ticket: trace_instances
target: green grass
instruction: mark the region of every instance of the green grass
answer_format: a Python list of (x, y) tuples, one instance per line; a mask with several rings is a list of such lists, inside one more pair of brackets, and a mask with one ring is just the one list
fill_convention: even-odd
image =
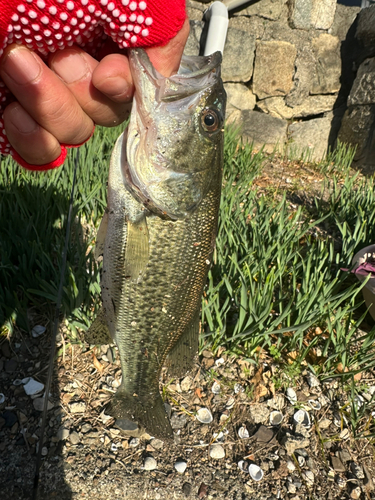
[[(349, 266), (356, 250), (375, 241), (375, 209), (374, 179), (352, 175), (349, 168), (353, 152), (342, 146), (325, 161), (314, 167), (325, 178), (321, 197), (316, 197), (308, 206), (292, 209), (286, 193), (279, 198), (261, 193), (252, 181), (261, 174), (265, 159), (262, 152), (255, 154), (249, 145), (243, 145), (230, 130), (226, 135), (224, 176), (217, 248), (202, 302), (202, 333), (201, 347), (209, 345), (215, 350), (223, 345), (227, 352), (244, 356), (251, 362), (256, 362), (258, 354), (264, 352), (278, 363), (288, 365), (288, 357), (293, 353), (293, 367), (288, 370), (300, 374), (302, 364), (322, 376), (340, 376), (349, 380), (355, 373), (375, 367), (375, 329), (361, 330), (366, 313), (361, 301), (361, 285), (349, 274), (339, 269)], [(40, 174), (26, 172), (7, 158), (2, 159), (0, 171), (0, 323), (3, 333), (11, 333), (15, 326), (28, 331), (33, 324), (33, 315), (50, 315), (56, 299), (75, 152), (71, 150), (68, 163), (56, 171)], [(91, 248), (105, 205), (107, 173), (110, 153), (120, 129), (98, 129), (90, 142), (82, 147), (74, 205), (74, 223), (71, 238), (62, 308), (74, 342), (77, 328), (87, 329), (99, 302), (99, 273)], [(341, 374), (337, 373), (338, 362), (348, 371)]]
[[(0, 323), (3, 333), (11, 332), (15, 324), (28, 331), (30, 314), (43, 314), (52, 317), (51, 310), (56, 301), (59, 282), (61, 258), (63, 248), (73, 173), (73, 162), (76, 152), (72, 150), (64, 167), (45, 173), (36, 173), (25, 171), (8, 158), (2, 158), (0, 172)], [(106, 205), (106, 185), (108, 173), (108, 163), (113, 144), (113, 136), (99, 129), (92, 140), (81, 148), (73, 211), (73, 225), (67, 263), (62, 309), (73, 331), (76, 326), (85, 327), (90, 321), (96, 298), (100, 291), (97, 265), (89, 248), (95, 236), (95, 229)]]

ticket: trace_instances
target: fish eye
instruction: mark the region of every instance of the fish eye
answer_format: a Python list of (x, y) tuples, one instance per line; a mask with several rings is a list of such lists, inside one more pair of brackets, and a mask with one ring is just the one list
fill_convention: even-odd
[(214, 132), (218, 130), (220, 126), (221, 121), (218, 114), (215, 110), (211, 109), (205, 109), (202, 114), (201, 117), (201, 123), (204, 130), (208, 132)]

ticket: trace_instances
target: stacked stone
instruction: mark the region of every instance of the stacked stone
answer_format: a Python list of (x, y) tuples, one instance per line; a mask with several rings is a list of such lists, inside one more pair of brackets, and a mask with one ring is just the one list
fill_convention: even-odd
[(360, 50), (357, 58), (358, 70), (347, 101), (348, 107), (343, 118), (340, 130), (338, 137), (340, 141), (351, 144), (357, 148), (354, 160), (355, 166), (360, 168), (364, 173), (373, 174), (375, 170), (375, 136), (374, 132), (375, 126), (375, 5), (361, 11), (358, 17), (358, 22), (356, 32), (356, 38), (360, 45)]
[[(345, 110), (336, 111), (346, 101), (340, 96), (342, 63), (340, 51), (348, 32), (360, 9), (338, 5), (336, 0), (262, 0), (231, 14), (223, 61), (222, 74), (228, 96), (227, 119), (241, 125), (243, 136), (257, 147), (265, 145), (265, 150), (271, 152), (277, 147), (299, 154), (306, 151), (311, 159), (318, 160), (324, 156), (329, 145), (334, 143), (337, 117), (341, 118)], [(190, 0), (188, 7), (192, 28), (187, 51), (191, 54), (198, 52), (197, 45), (202, 39), (202, 15), (207, 6)]]

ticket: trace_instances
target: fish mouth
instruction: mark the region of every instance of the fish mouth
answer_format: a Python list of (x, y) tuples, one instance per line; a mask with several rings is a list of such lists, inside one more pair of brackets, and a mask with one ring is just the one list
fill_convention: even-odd
[(145, 51), (141, 49), (133, 49), (130, 53), (130, 66), (135, 86), (132, 112), (121, 154), (121, 167), (125, 187), (148, 209), (159, 216), (173, 220), (182, 219), (195, 211), (208, 191), (212, 178), (212, 167), (216, 158), (214, 133), (204, 131), (202, 124), (202, 116), (206, 111), (206, 103), (210, 102), (218, 117), (218, 122), (222, 123), (223, 110), (220, 104), (224, 92), (220, 77), (221, 53), (218, 52), (206, 57), (193, 57), (183, 56), (179, 70), (176, 74), (167, 78), (162, 76), (152, 65)]
[[(130, 58), (131, 70), (133, 74), (138, 74), (142, 73), (155, 88), (155, 99), (159, 102), (166, 102), (175, 100), (190, 96), (217, 83), (220, 78), (221, 70), (222, 54), (218, 51), (208, 56), (187, 56), (183, 55), (178, 72), (169, 77), (162, 76), (153, 66), (146, 52), (142, 49), (133, 49), (130, 53)], [(137, 91), (142, 93), (142, 87), (138, 86)]]

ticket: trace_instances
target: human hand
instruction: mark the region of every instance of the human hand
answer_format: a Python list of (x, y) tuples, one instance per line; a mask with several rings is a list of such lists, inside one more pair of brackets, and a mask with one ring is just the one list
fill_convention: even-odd
[[(99, 62), (77, 46), (62, 50), (51, 54), (46, 66), (37, 54), (23, 46), (12, 44), (4, 52), (0, 67), (0, 77), (17, 100), (6, 107), (3, 114), (4, 126), (8, 140), (18, 154), (30, 165), (44, 165), (54, 161), (61, 153), (61, 144), (78, 145), (86, 141), (92, 133), (94, 125), (115, 126), (124, 121), (129, 114), (134, 88), (128, 60), (124, 52), (107, 55)], [(186, 21), (180, 32), (165, 46), (146, 49), (151, 61), (157, 70), (166, 77), (177, 71), (189, 31), (189, 25)]]

